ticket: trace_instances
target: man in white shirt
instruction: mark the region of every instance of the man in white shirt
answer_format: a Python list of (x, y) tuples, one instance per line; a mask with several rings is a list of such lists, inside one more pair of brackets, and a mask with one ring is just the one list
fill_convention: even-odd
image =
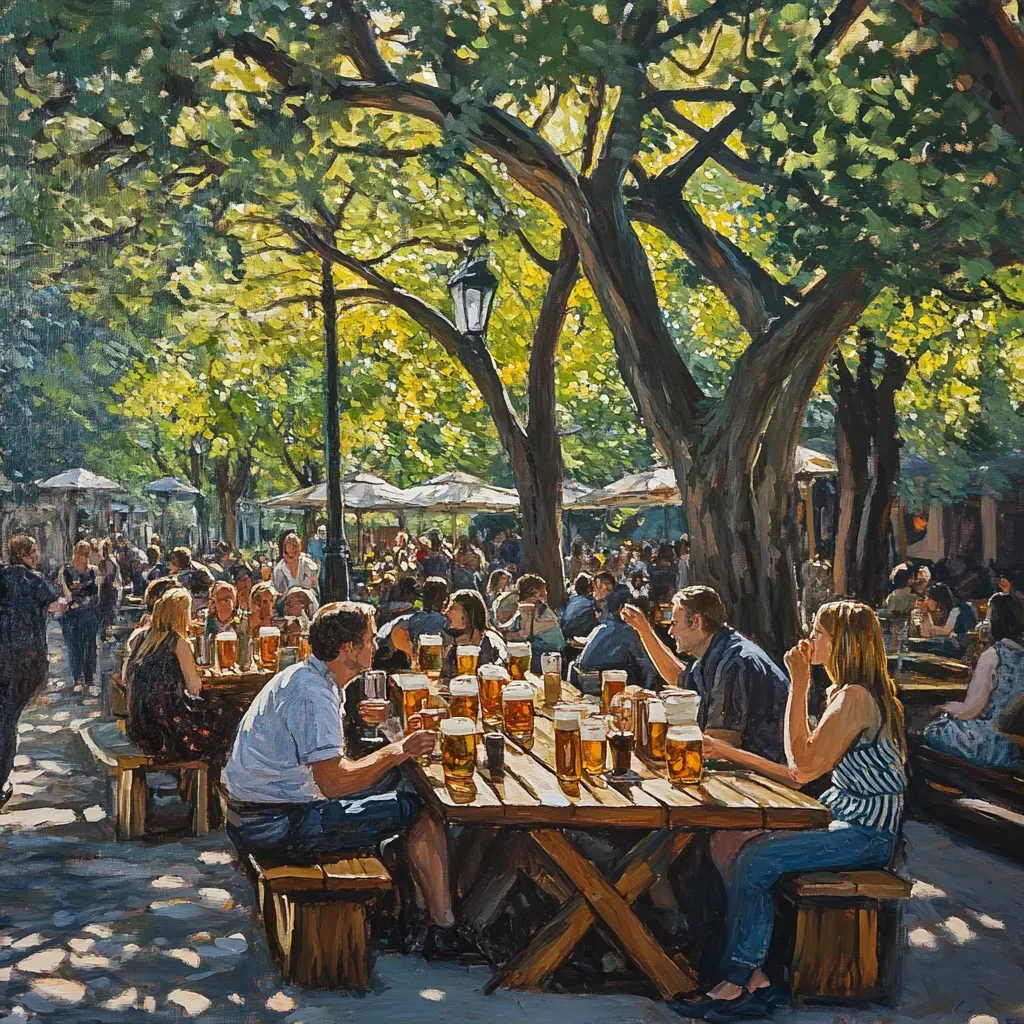
[(325, 855), (347, 855), (377, 848), (384, 840), (405, 835), (409, 866), (425, 901), (432, 925), (428, 932), (425, 956), (453, 947), (454, 934), (446, 842), (443, 828), (424, 811), (416, 794), (396, 769), (406, 760), (433, 750), (434, 733), (418, 730), (356, 761), (346, 756), (342, 719), (346, 684), (370, 668), (375, 628), (372, 606), (341, 601), (321, 607), (310, 628), (311, 657), (278, 673), (262, 690), (243, 717), (222, 777), (229, 796), (227, 833), (240, 851), (269, 853), (294, 861), (309, 861)]

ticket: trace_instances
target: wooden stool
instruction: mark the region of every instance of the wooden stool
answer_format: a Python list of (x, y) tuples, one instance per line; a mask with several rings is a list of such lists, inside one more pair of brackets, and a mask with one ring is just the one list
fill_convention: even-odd
[(810, 873), (791, 877), (784, 885), (784, 892), (795, 911), (789, 968), (792, 999), (896, 1001), (901, 987), (904, 938), (902, 903), (910, 896), (911, 884), (884, 869), (859, 871)]
[(256, 879), (261, 916), (271, 951), (281, 966), (284, 982), (319, 988), (340, 988), (355, 991), (368, 991), (375, 955), (369, 941), (370, 931), (366, 905), (392, 887), (391, 875), (376, 857), (348, 858), (310, 866), (278, 865), (250, 856), (248, 861)]
[(123, 722), (111, 720), (96, 720), (80, 729), (80, 736), (95, 759), (109, 769), (115, 780), (114, 810), (116, 835), (120, 841), (144, 837), (148, 794), (146, 775), (147, 770), (177, 770), (194, 773), (191, 834), (200, 835), (209, 832), (208, 788), (209, 784), (209, 766), (203, 760), (171, 761), (158, 759), (144, 753), (128, 739), (123, 730)]

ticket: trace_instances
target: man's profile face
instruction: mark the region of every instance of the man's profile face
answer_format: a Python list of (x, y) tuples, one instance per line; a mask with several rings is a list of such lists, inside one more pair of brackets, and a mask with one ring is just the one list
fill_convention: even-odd
[(612, 587), (605, 580), (599, 580), (595, 582), (593, 589), (593, 594), (595, 601), (599, 602), (604, 600), (611, 591)]
[(698, 613), (691, 614), (684, 605), (679, 604), (674, 609), (670, 633), (676, 645), (677, 651), (688, 654), (693, 653), (707, 636), (704, 630), (702, 616)]

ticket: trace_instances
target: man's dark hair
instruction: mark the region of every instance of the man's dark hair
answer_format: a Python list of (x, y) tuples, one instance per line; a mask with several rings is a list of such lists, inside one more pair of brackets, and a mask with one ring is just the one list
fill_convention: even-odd
[(718, 593), (710, 587), (697, 585), (685, 588), (677, 592), (673, 598), (673, 603), (685, 607), (688, 620), (695, 614), (701, 614), (704, 631), (708, 633), (714, 633), (725, 626), (727, 622), (725, 607)]
[(525, 574), (518, 580), (518, 592), (520, 601), (526, 601), (533, 597), (547, 586), (546, 581), (540, 576), (536, 574)]
[(593, 578), (594, 584), (600, 583), (615, 588), (616, 584), (615, 576), (610, 571), (600, 571)]
[(309, 643), (313, 655), (322, 662), (328, 663), (337, 657), (343, 645), (348, 644), (360, 647), (365, 640), (367, 633), (375, 630), (375, 612), (372, 605), (348, 601), (329, 603), (320, 608), (314, 617), (309, 629)]
[(8, 546), (9, 559), (12, 564), (18, 564), (24, 562), (31, 554), (37, 543), (35, 539), (29, 535), (25, 534), (16, 534), (9, 539)]
[(574, 583), (574, 589), (577, 596), (590, 596), (593, 588), (593, 579), (588, 573), (582, 572), (576, 576)]
[(422, 602), (424, 611), (440, 611), (443, 607), (448, 594), (448, 582), (443, 577), (433, 576), (427, 578), (422, 589)]
[(1005, 639), (1018, 640), (1024, 630), (1024, 610), (1019, 599), (1012, 594), (996, 593), (989, 599), (989, 618), (993, 642)]
[(188, 569), (191, 564), (192, 558), (190, 549), (186, 547), (177, 547), (172, 550), (169, 560), (171, 565), (180, 571)]
[(389, 599), (394, 601), (411, 603), (416, 597), (418, 586), (416, 578), (412, 576), (405, 576), (398, 580), (393, 589)]
[(240, 578), (244, 577), (253, 578), (253, 573), (251, 569), (243, 563), (239, 563), (232, 567), (229, 573), (233, 582), (236, 583)]
[(180, 585), (174, 577), (168, 576), (151, 581), (148, 585), (145, 591), (144, 600), (145, 606), (151, 613), (156, 603), (167, 591), (173, 587), (179, 587)]
[(628, 587), (624, 586), (617, 586), (607, 598), (605, 605), (605, 613), (610, 614), (617, 615), (626, 604), (634, 601), (632, 593)]
[(157, 547), (150, 545), (146, 550), (146, 557), (148, 562), (151, 566), (155, 566), (159, 562), (161, 555), (160, 551)]
[[(925, 596), (938, 604), (946, 617), (956, 606), (956, 602), (950, 588), (945, 583), (933, 583), (927, 588)], [(944, 623), (937, 623), (938, 626)]]
[(902, 589), (908, 586), (910, 582), (914, 577), (916, 573), (908, 564), (904, 563), (895, 567), (890, 577), (890, 582), (895, 590)]
[(430, 535), (430, 546), (432, 551), (440, 551), (442, 547), (442, 541), (440, 535), (433, 531)]

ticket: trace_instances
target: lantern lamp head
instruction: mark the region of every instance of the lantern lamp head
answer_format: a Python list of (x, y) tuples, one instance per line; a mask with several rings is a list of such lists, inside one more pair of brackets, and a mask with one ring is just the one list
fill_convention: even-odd
[(471, 253), (448, 282), (448, 287), (453, 299), (456, 325), (460, 333), (483, 336), (486, 332), (498, 281), (488, 266), (486, 258)]

